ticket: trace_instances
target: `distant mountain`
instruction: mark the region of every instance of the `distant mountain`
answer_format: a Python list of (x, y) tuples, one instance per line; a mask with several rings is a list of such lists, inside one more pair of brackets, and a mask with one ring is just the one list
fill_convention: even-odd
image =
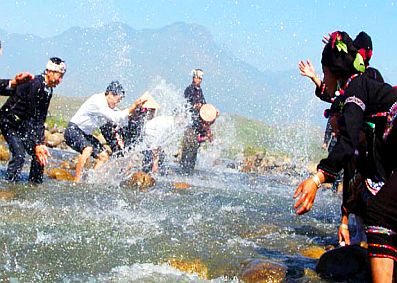
[(319, 122), (323, 107), (313, 97), (313, 89), (309, 82), (299, 76), (296, 70), (281, 73), (263, 72), (242, 61), (215, 42), (210, 32), (203, 26), (180, 22), (158, 29), (136, 30), (122, 23), (115, 23), (95, 28), (86, 28), (74, 27), (56, 36), (47, 38), (24, 34), (10, 34), (0, 29), (0, 38), (3, 43), (3, 55), (0, 59), (0, 77), (8, 77), (22, 70), (38, 73), (42, 71), (49, 57), (58, 56), (66, 60), (68, 67), (64, 82), (56, 92), (69, 96), (87, 96), (105, 89), (108, 83), (115, 79), (120, 80), (127, 89), (129, 96), (127, 100), (131, 101), (157, 82), (162, 79), (171, 84), (182, 93), (185, 88), (191, 81), (190, 72), (192, 68), (198, 67), (204, 69), (203, 91), (208, 101), (216, 105), (220, 110), (274, 123), (287, 122), (299, 122), (303, 119)]

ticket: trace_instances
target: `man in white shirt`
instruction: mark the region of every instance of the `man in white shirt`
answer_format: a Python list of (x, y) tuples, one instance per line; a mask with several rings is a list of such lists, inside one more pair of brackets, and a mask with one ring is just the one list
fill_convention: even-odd
[(125, 92), (121, 84), (117, 81), (112, 81), (107, 88), (105, 92), (95, 94), (85, 101), (70, 121), (64, 135), (66, 143), (75, 150), (81, 153), (76, 166), (75, 181), (79, 181), (81, 177), (84, 166), (89, 157), (92, 156), (96, 159), (96, 163), (93, 169), (96, 169), (102, 165), (108, 160), (109, 156), (107, 152), (97, 138), (92, 135), (93, 131), (97, 129), (108, 122), (112, 122), (116, 124), (127, 123), (128, 117), (134, 113), (136, 108), (145, 101), (141, 99), (136, 100), (130, 107), (124, 110), (116, 111), (115, 108), (124, 96)]

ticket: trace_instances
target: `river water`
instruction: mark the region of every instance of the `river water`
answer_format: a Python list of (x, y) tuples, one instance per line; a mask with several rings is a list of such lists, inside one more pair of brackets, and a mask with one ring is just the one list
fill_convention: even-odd
[[(33, 186), (25, 182), (13, 185), (0, 180), (1, 191), (12, 192), (13, 198), (0, 201), (0, 276), (4, 281), (19, 282), (240, 282), (237, 278), (241, 263), (250, 258), (265, 258), (288, 266), (287, 282), (314, 282), (303, 274), (305, 268), (315, 269), (316, 260), (304, 257), (298, 252), (301, 248), (313, 245), (323, 246), (336, 242), (336, 229), (339, 216), (340, 197), (328, 189), (319, 191), (313, 211), (304, 216), (299, 217), (294, 214), (292, 195), (296, 185), (286, 176), (273, 176), (269, 177), (250, 175), (220, 166), (208, 168), (199, 166), (192, 176), (184, 176), (171, 172), (166, 176), (156, 176), (156, 185), (145, 192), (121, 186), (110, 181), (111, 177), (95, 177), (76, 186), (69, 182), (47, 179), (43, 185)], [(174, 268), (169, 263), (172, 259), (186, 261), (199, 261), (208, 268), (208, 280), (201, 279), (197, 275), (184, 272)], [(173, 187), (173, 182), (185, 182), (191, 185), (190, 189), (178, 190)]]

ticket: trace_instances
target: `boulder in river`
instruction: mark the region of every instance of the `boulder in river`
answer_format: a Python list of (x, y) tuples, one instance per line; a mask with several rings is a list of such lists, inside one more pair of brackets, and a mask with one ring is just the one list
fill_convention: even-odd
[(58, 168), (52, 168), (46, 171), (46, 172), (49, 177), (57, 180), (72, 181), (74, 181), (75, 178), (72, 173), (64, 169)]
[(45, 141), (44, 141), (47, 146), (52, 147), (58, 147), (64, 140), (64, 138), (63, 134), (59, 133), (51, 133), (47, 131), (45, 131)]
[(0, 161), (8, 161), (10, 158), (10, 153), (7, 146), (3, 144), (1, 144), (0, 147)]
[(188, 189), (192, 186), (190, 184), (181, 182), (174, 182), (173, 185), (174, 188), (179, 190), (183, 190)]
[(192, 273), (196, 274), (202, 279), (208, 279), (208, 267), (204, 264), (198, 259), (190, 261), (186, 261), (180, 260), (172, 259), (168, 261), (169, 265), (177, 269), (187, 273)]
[(126, 181), (125, 185), (129, 187), (137, 188), (142, 191), (144, 191), (151, 187), (155, 185), (155, 180), (150, 174), (140, 171), (136, 172), (135, 172), (128, 181)]
[(318, 246), (310, 246), (300, 249), (300, 254), (306, 257), (314, 259), (318, 259), (327, 251), (323, 248)]
[(319, 260), (316, 267), (316, 271), (320, 276), (322, 278), (334, 281), (339, 281), (370, 282), (370, 267), (366, 249), (357, 245), (351, 245), (349, 246), (339, 247), (324, 253)]
[(283, 282), (286, 280), (287, 268), (285, 265), (269, 260), (263, 259), (254, 259), (247, 262), (243, 263), (241, 272), (240, 273), (239, 278), (246, 283), (270, 283), (268, 282), (275, 283)]

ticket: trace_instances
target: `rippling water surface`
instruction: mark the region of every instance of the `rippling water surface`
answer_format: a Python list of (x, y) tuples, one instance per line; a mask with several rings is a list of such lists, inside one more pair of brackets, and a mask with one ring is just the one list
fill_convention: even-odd
[[(85, 183), (74, 186), (68, 182), (48, 180), (41, 186), (31, 186), (25, 183), (15, 185), (0, 181), (2, 191), (11, 191), (14, 195), (12, 200), (0, 200), (0, 277), (20, 282), (208, 282), (196, 275), (182, 272), (172, 267), (168, 262), (172, 259), (188, 261), (198, 260), (208, 267), (209, 282), (238, 282), (237, 276), (242, 262), (251, 258), (263, 258), (282, 263), (288, 267), (287, 279), (292, 282), (306, 282), (302, 272), (306, 268), (314, 269), (316, 261), (299, 255), (299, 249), (312, 244), (325, 245), (336, 241), (336, 228), (339, 210), (340, 197), (329, 191), (318, 192), (314, 210), (306, 216), (298, 217), (294, 214), (292, 196), (295, 186), (280, 182), (281, 178), (252, 176), (220, 168), (196, 171), (193, 176), (183, 176), (173, 173), (165, 177), (156, 177), (157, 185), (145, 192), (105, 183)], [(185, 182), (193, 185), (188, 190), (178, 190), (172, 187), (172, 182)]]

